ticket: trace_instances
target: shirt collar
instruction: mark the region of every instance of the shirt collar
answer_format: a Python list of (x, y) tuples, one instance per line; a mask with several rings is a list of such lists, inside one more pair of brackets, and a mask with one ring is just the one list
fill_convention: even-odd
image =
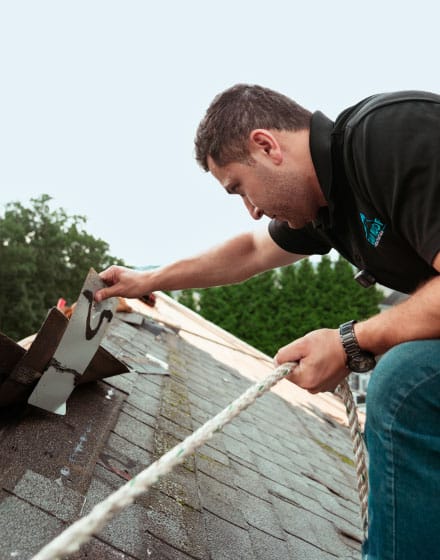
[(331, 195), (332, 179), (331, 135), (335, 124), (321, 112), (317, 111), (312, 115), (310, 131), (310, 149), (312, 159), (321, 189), (328, 203), (328, 207), (321, 208), (314, 223), (315, 227), (329, 227), (332, 225), (333, 203)]

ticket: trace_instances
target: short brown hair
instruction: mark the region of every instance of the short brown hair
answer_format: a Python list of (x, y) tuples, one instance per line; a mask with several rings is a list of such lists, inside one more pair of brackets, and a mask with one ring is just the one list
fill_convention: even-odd
[(195, 140), (196, 159), (205, 171), (209, 170), (207, 160), (209, 155), (216, 164), (222, 166), (234, 161), (244, 161), (249, 159), (249, 154), (247, 141), (252, 130), (259, 128), (278, 130), (302, 130), (310, 127), (311, 113), (286, 96), (270, 89), (257, 85), (237, 84), (217, 95), (212, 102), (198, 127)]

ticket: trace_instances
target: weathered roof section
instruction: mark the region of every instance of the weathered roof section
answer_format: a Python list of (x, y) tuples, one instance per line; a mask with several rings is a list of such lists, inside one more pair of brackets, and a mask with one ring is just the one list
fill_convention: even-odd
[[(130, 302), (138, 314), (115, 319), (102, 346), (130, 368), (130, 372), (76, 388), (68, 403), (68, 414), (63, 418), (29, 406), (2, 413), (1, 430), (0, 559), (28, 559), (67, 526), (234, 400), (255, 380), (271, 371), (265, 356), (160, 294), (154, 310), (139, 302)], [(333, 396), (311, 396), (283, 380), (275, 391), (265, 395), (151, 490), (113, 519), (98, 536), (71, 558), (78, 559), (244, 559), (298, 558), (305, 559), (358, 558), (361, 538), (355, 477), (348, 431), (341, 423), (343, 408)]]

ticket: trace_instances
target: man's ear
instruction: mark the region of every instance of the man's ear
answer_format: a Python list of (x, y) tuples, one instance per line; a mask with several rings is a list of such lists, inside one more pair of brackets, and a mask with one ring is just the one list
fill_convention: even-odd
[(250, 153), (254, 158), (257, 153), (264, 156), (268, 157), (277, 165), (281, 163), (283, 159), (283, 156), (281, 148), (275, 136), (267, 129), (255, 129), (251, 131), (249, 138), (250, 147)]

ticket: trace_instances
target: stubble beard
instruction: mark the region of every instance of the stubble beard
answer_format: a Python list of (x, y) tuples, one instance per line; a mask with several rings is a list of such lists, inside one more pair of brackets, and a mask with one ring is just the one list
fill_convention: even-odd
[(288, 222), (289, 226), (294, 229), (298, 229), (303, 227), (315, 218), (316, 214), (313, 210), (313, 203), (312, 194), (306, 177), (301, 174), (294, 171), (281, 171), (279, 170), (275, 173), (265, 170), (262, 175), (262, 179), (265, 181), (268, 200), (274, 201), (269, 211), (272, 216), (280, 220)]

